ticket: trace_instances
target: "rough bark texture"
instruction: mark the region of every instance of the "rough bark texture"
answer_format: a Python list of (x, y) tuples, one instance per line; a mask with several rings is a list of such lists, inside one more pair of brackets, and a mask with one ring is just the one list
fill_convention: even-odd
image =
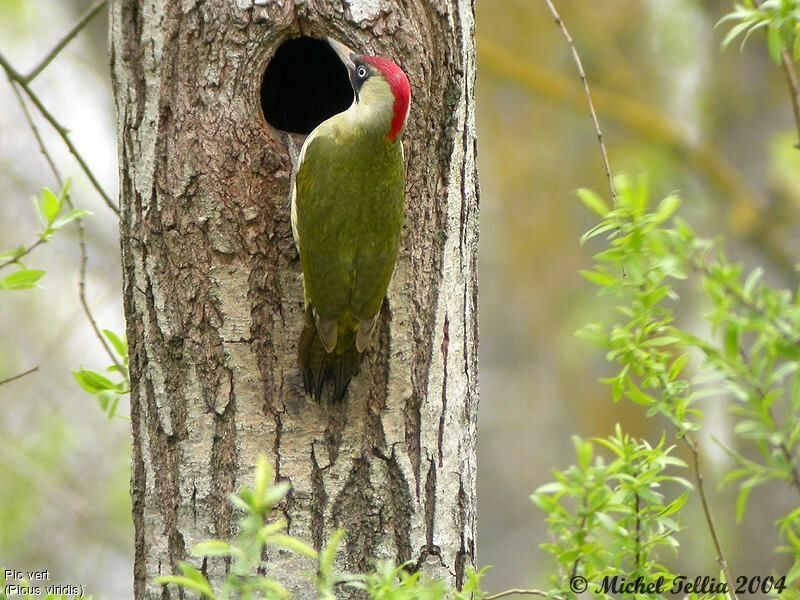
[[(208, 538), (230, 538), (237, 518), (226, 496), (250, 482), (258, 453), (270, 455), (278, 478), (290, 481), (293, 490), (282, 508), (292, 533), (320, 546), (337, 527), (348, 530), (339, 566), (348, 570), (365, 570), (375, 558), (412, 561), (435, 576), (460, 584), (475, 559), (475, 455), (477, 399), (477, 303), (476, 258), (478, 201), (473, 101), (474, 65), (472, 0), (115, 0), (112, 7), (112, 69), (118, 115), (125, 309), (130, 350), (136, 598), (178, 598), (179, 591), (153, 586), (153, 577), (177, 572), (177, 561), (189, 558), (215, 580), (225, 573), (223, 561), (199, 564), (187, 554), (192, 545)], [(265, 123), (258, 96), (264, 69), (281, 41), (300, 35), (334, 36), (359, 51), (392, 57), (408, 71), (414, 101), (405, 137), (407, 165), (407, 205), (400, 260), (383, 309), (379, 330), (343, 404), (315, 403), (304, 395), (294, 351), (303, 320), (299, 260), (292, 241), (287, 200), (291, 166), (284, 135)], [(314, 596), (299, 572), (311, 568), (305, 559), (278, 552), (267, 559), (298, 599)]]

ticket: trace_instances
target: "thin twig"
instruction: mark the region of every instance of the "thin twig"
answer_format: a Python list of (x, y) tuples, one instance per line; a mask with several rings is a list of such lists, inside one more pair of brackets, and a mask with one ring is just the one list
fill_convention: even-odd
[(12, 86), (16, 84), (22, 89), (36, 107), (40, 113), (56, 131), (68, 149), (80, 166), (105, 203), (113, 212), (119, 216), (119, 209), (110, 197), (104, 190), (82, 156), (75, 147), (69, 137), (69, 132), (52, 114), (44, 105), (39, 97), (29, 86), (25, 79), (7, 60), (0, 52), (0, 66), (5, 72)]
[[(641, 542), (641, 503), (640, 496), (637, 491), (635, 494), (635, 537), (636, 547), (635, 564), (637, 575), (640, 571), (641, 567), (641, 555), (642, 551)], [(634, 474), (634, 477), (638, 477), (638, 474)]]
[(545, 0), (554, 18), (555, 22), (560, 28), (569, 46), (581, 80), (582, 82), (591, 118), (595, 129), (601, 153), (606, 176), (613, 205), (616, 207), (617, 203), (617, 195), (614, 184), (607, 152), (603, 139), (603, 135), (599, 123), (593, 104), (590, 90), (580, 57), (575, 46), (574, 41), (560, 16), (551, 0)]
[[(88, 254), (86, 250), (85, 231), (85, 226), (82, 219), (78, 219), (78, 237), (80, 249), (79, 292), (79, 298), (83, 311), (88, 319), (96, 337), (100, 342), (108, 356), (116, 367), (119, 374), (130, 384), (128, 372), (119, 360), (102, 333), (91, 311), (86, 295), (86, 275), (88, 259)], [(75, 209), (68, 193), (66, 199), (71, 210)]]
[(100, 0), (87, 11), (53, 48), (24, 78), (25, 83), (29, 83), (35, 79), (55, 58), (80, 32), (106, 4), (108, 0)]
[(784, 457), (791, 466), (792, 464), (791, 471), (792, 479), (792, 483), (796, 490), (800, 493), (800, 472), (798, 469), (796, 461), (785, 442), (781, 442), (780, 447), (784, 455)]
[[(118, 371), (129, 384), (128, 372), (120, 362), (99, 328), (89, 305), (86, 294), (86, 277), (88, 254), (86, 245), (85, 224), (81, 216), (77, 221), (79, 247), (80, 251), (79, 287), (79, 301), (96, 337), (113, 364), (117, 367)], [(23, 111), (24, 116), (41, 152), (49, 166), (60, 190), (64, 188), (64, 180), (47, 148), (24, 100), (12, 82), (16, 97)], [(70, 193), (66, 194), (66, 201), (70, 210), (75, 210)], [(33, 250), (32, 246), (28, 251)]]
[(34, 249), (43, 244), (46, 240), (40, 237), (37, 241), (26, 248), (18, 255), (12, 258), (7, 260), (0, 265), (0, 270), (11, 265), (19, 262), (23, 258), (33, 251)]
[(28, 370), (8, 378), (0, 380), (0, 386), (1, 386), (24, 377), (38, 371), (40, 367), (36, 366)]
[(701, 470), (700, 463), (699, 451), (697, 443), (688, 432), (682, 436), (692, 455), (692, 469), (700, 498), (707, 526), (711, 535), (717, 556), (717, 560), (724, 574), (729, 587), (731, 597), (735, 600), (739, 600), (733, 587), (734, 580), (732, 576), (719, 539), (710, 507), (706, 494), (703, 475)]
[(60, 184), (62, 178), (54, 161), (47, 150), (42, 138), (29, 110), (17, 86), (12, 84), (11, 88), (24, 114), (27, 123), (37, 141), (40, 152), (43, 156), (54, 175), (56, 180)]
[(788, 50), (784, 49), (782, 52), (782, 65), (789, 88), (794, 118), (796, 127), (798, 134), (798, 143), (794, 146), (800, 150), (800, 86), (792, 58)]
[[(486, 596), (484, 600), (495, 600), (516, 594), (523, 595), (543, 597), (548, 598), (548, 593), (540, 590), (532, 589), (510, 589), (505, 591), (494, 594), (495, 595)], [(560, 600), (561, 597), (557, 596), (551, 596), (557, 600)]]
[[(583, 514), (578, 530), (580, 533), (584, 533), (586, 528), (587, 522), (588, 507), (587, 504), (587, 498), (584, 496), (583, 500), (582, 498), (581, 510)], [(578, 569), (580, 562), (581, 555), (579, 553), (577, 557), (576, 557), (572, 567), (570, 579), (575, 579), (578, 573)]]

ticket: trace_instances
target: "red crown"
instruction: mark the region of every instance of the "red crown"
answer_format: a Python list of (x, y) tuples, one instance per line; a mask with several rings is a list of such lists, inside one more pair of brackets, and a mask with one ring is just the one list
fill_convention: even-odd
[(384, 77), (389, 84), (394, 97), (394, 114), (389, 132), (387, 136), (389, 141), (394, 141), (403, 128), (409, 111), (411, 93), (409, 81), (403, 70), (395, 63), (389, 59), (381, 57), (365, 56), (364, 61), (381, 71)]

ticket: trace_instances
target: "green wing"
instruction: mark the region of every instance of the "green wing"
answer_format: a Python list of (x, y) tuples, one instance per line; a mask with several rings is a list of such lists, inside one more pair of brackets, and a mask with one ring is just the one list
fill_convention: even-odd
[(404, 180), (402, 148), (399, 142), (387, 143), (382, 139), (374, 140), (365, 135), (345, 136), (335, 123), (315, 134), (307, 145), (297, 174), (295, 194), (296, 226), (307, 302), (313, 307), (321, 321), (336, 321), (338, 353), (352, 345), (360, 322), (371, 322), (379, 311), (395, 266), (403, 220)]

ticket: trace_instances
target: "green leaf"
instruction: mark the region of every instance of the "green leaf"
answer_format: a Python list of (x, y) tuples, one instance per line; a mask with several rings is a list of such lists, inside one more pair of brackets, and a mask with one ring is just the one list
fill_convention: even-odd
[(579, 273), (587, 280), (601, 286), (608, 286), (616, 284), (617, 282), (616, 278), (609, 274), (596, 271), (582, 270)]
[(236, 548), (225, 542), (218, 540), (212, 540), (205, 542), (199, 543), (193, 546), (191, 551), (194, 556), (202, 557), (209, 556), (221, 556), (223, 557), (236, 555), (241, 553), (238, 548)]
[(53, 223), (53, 222), (61, 211), (62, 205), (59, 199), (50, 189), (45, 187), (42, 192), (42, 213), (48, 225)]
[(113, 419), (116, 414), (120, 399), (119, 394), (114, 394), (114, 396), (107, 411), (107, 415), (109, 419)]
[(593, 451), (594, 449), (592, 443), (584, 440), (578, 436), (573, 435), (572, 440), (576, 455), (578, 460), (578, 464), (582, 471), (589, 468), (593, 455)]
[(655, 215), (657, 222), (662, 222), (672, 217), (678, 210), (681, 204), (681, 201), (679, 197), (675, 195), (669, 195), (662, 200), (657, 207)]
[(794, 36), (793, 47), (793, 60), (800, 60), (800, 32), (796, 31)]
[(112, 331), (104, 328), (102, 331), (104, 335), (112, 345), (119, 356), (126, 362), (128, 358), (127, 347), (127, 342), (119, 337), (117, 334)]
[(238, 508), (244, 512), (249, 512), (253, 510), (253, 508), (249, 500), (243, 498), (239, 495), (235, 494), (229, 494), (229, 501), (237, 508)]
[(680, 341), (678, 337), (672, 336), (660, 336), (651, 338), (644, 341), (641, 345), (642, 348), (667, 346), (672, 345)]
[(99, 373), (95, 371), (87, 369), (73, 370), (73, 375), (78, 384), (86, 391), (91, 394), (97, 394), (105, 390), (119, 391), (119, 387), (110, 380)]
[(116, 391), (108, 389), (104, 389), (96, 393), (97, 398), (101, 408), (104, 412), (108, 412), (110, 408), (118, 398)]
[[(215, 595), (206, 577), (197, 569), (191, 565), (185, 562), (179, 562), (179, 567), (184, 576), (194, 582), (198, 585), (198, 590), (207, 595), (214, 597)], [(203, 588), (202, 592), (199, 588)]]
[(305, 556), (313, 560), (317, 560), (318, 554), (315, 549), (299, 539), (285, 534), (273, 534), (265, 540), (266, 544), (283, 548), (300, 555)]
[(620, 527), (614, 519), (604, 512), (598, 511), (594, 515), (603, 527), (609, 532), (624, 535), (625, 531), (622, 527)]
[(13, 262), (21, 255), (25, 252), (26, 248), (23, 244), (17, 247), (0, 253), (0, 262)]
[(659, 517), (669, 516), (673, 514), (678, 512), (684, 506), (688, 499), (688, 492), (685, 492), (679, 496), (668, 505), (659, 513)]
[(37, 282), (45, 275), (46, 271), (42, 270), (22, 269), (0, 280), (0, 290), (17, 290), (30, 289), (36, 286)]
[(787, 573), (786, 578), (786, 583), (790, 585), (794, 583), (798, 579), (800, 579), (800, 559), (796, 559), (794, 563)]
[(321, 568), (328, 571), (332, 570), (339, 547), (344, 537), (345, 533), (344, 529), (337, 529), (333, 533), (325, 546), (320, 553), (319, 560)]
[(48, 224), (45, 214), (43, 210), (42, 204), (36, 196), (31, 196), (31, 200), (36, 214), (39, 221), (43, 228), (47, 228)]
[(738, 326), (731, 324), (725, 329), (723, 339), (723, 344), (725, 355), (729, 360), (737, 360), (739, 353), (739, 330)]
[(675, 380), (680, 375), (688, 360), (690, 356), (688, 353), (682, 355), (675, 359), (669, 369), (668, 375), (668, 379), (671, 381)]
[(552, 494), (562, 492), (564, 489), (564, 484), (560, 482), (549, 482), (551, 483), (544, 484), (536, 489), (534, 493), (537, 494)]
[(747, 503), (752, 487), (748, 486), (743, 486), (740, 490), (736, 500), (736, 522), (739, 523), (742, 521), (746, 508)]
[(256, 467), (254, 477), (254, 493), (256, 498), (260, 501), (265, 500), (269, 490), (269, 487), (273, 480), (272, 470), (268, 461), (265, 455), (260, 454), (257, 459)]
[(581, 188), (577, 190), (578, 197), (585, 206), (603, 218), (607, 216), (610, 211), (611, 210), (598, 194), (586, 188)]
[(192, 578), (179, 576), (162, 576), (154, 579), (154, 583), (157, 585), (166, 585), (171, 583), (188, 590), (197, 592), (208, 598), (215, 599), (217, 598), (207, 581), (204, 580), (204, 583), (196, 581)]
[(656, 400), (651, 396), (644, 392), (631, 382), (629, 382), (626, 392), (628, 396), (634, 403), (646, 406), (650, 406), (656, 404)]
[(775, 64), (780, 65), (782, 62), (782, 52), (784, 48), (784, 43), (779, 24), (776, 22), (771, 22), (768, 27), (768, 48), (770, 57)]
[(269, 507), (274, 507), (282, 501), (291, 489), (290, 484), (286, 481), (282, 481), (268, 488), (264, 496), (259, 500)]
[(728, 47), (732, 41), (750, 26), (752, 24), (748, 21), (743, 21), (732, 27), (723, 40), (720, 46), (724, 49)]
[(79, 218), (92, 214), (91, 212), (86, 210), (80, 209), (75, 209), (55, 220), (52, 224), (52, 229), (58, 229), (62, 228), (73, 221)]

